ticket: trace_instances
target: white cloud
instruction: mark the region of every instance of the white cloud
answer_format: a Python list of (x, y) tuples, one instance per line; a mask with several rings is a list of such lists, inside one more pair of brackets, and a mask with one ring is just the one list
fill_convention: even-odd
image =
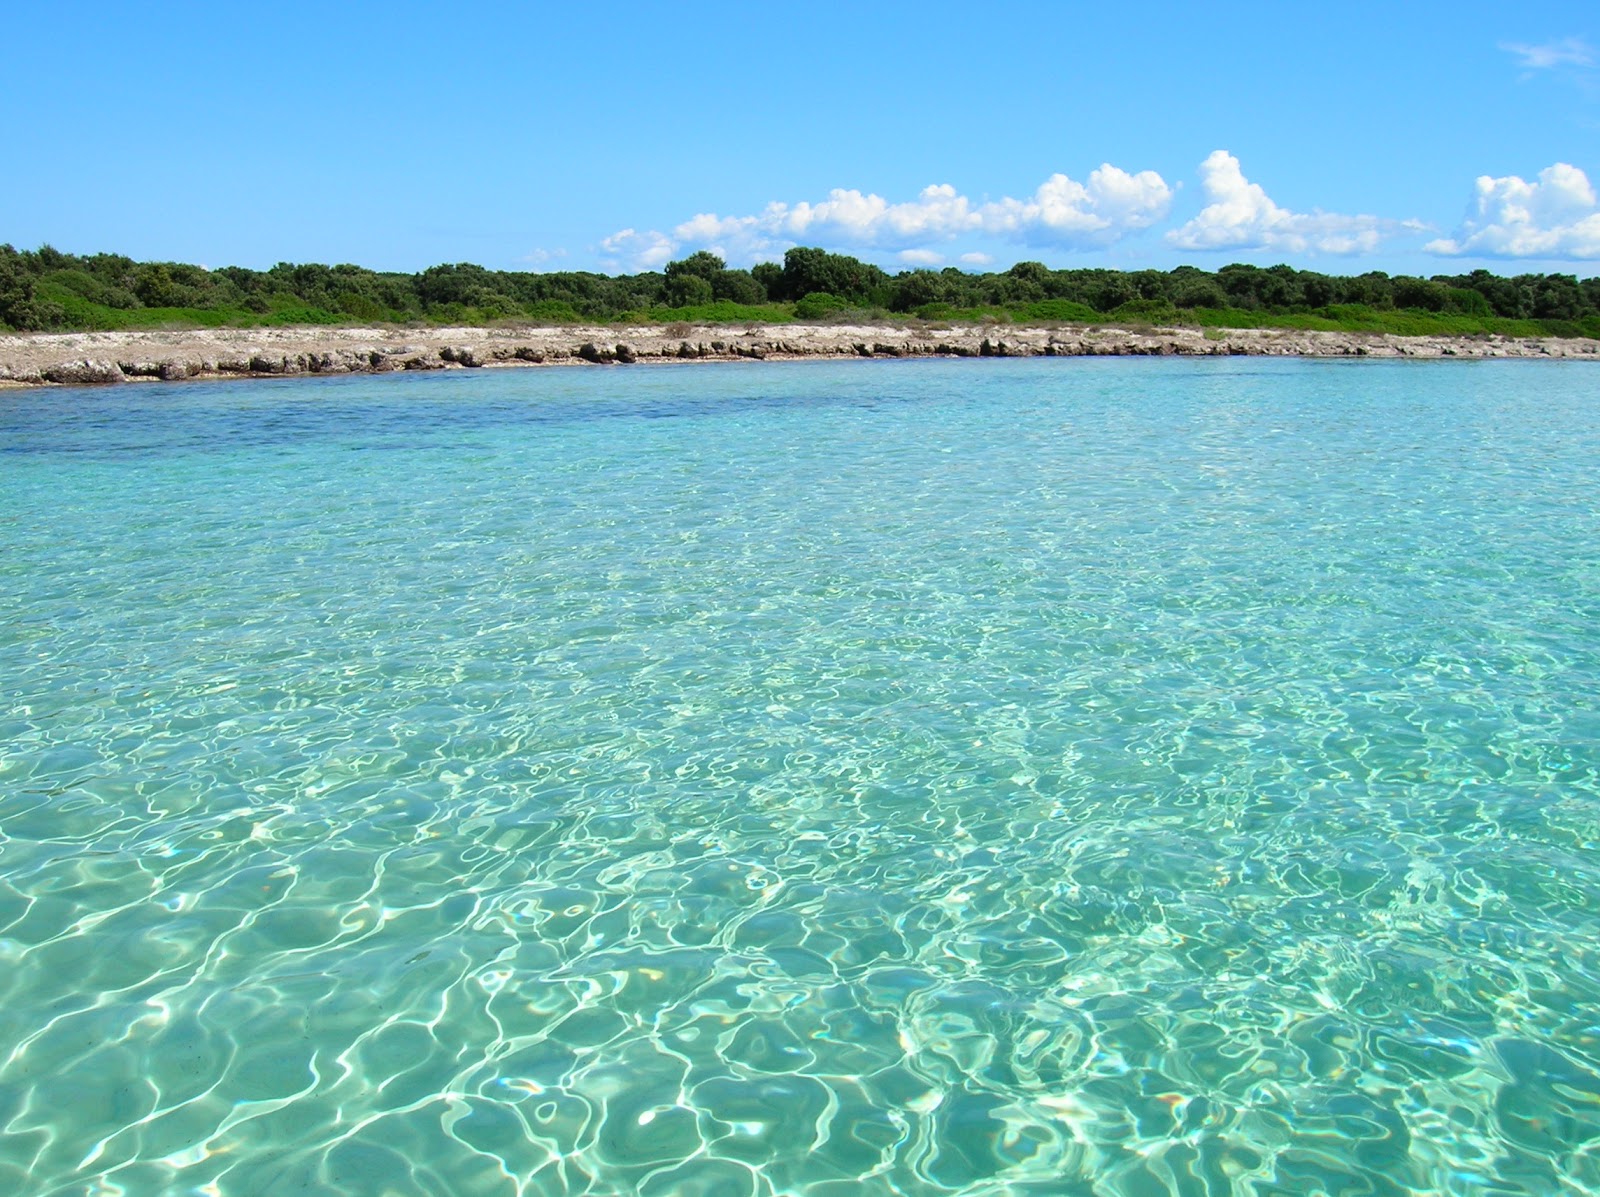
[(1542, 70), (1565, 66), (1585, 68), (1594, 66), (1596, 62), (1595, 50), (1583, 39), (1578, 37), (1568, 37), (1563, 39), (1540, 44), (1500, 43), (1500, 49), (1517, 57), (1519, 66), (1532, 70)]
[(983, 252), (968, 252), (960, 255), (959, 261), (966, 265), (975, 266), (988, 266), (994, 262), (993, 256)]
[(930, 267), (942, 264), (945, 260), (944, 255), (934, 251), (923, 249), (908, 249), (900, 252), (897, 256), (900, 261), (911, 266), (922, 267)]
[(1600, 259), (1600, 201), (1585, 172), (1567, 163), (1557, 163), (1540, 171), (1534, 183), (1517, 176), (1479, 176), (1469, 214), (1454, 237), (1434, 240), (1423, 247), (1429, 252), (1442, 255), (1470, 254), (1489, 257), (1526, 257)]
[(833, 189), (821, 202), (772, 202), (756, 214), (735, 217), (703, 212), (674, 227), (670, 233), (626, 229), (603, 240), (602, 248), (612, 259), (624, 259), (636, 269), (654, 269), (679, 253), (702, 248), (716, 251), (732, 264), (771, 258), (797, 243), (894, 251), (907, 261), (925, 265), (945, 259), (929, 247), (965, 236), (1003, 236), (1029, 243), (1071, 248), (1104, 246), (1166, 217), (1174, 191), (1154, 170), (1132, 174), (1105, 163), (1082, 184), (1061, 173), (1050, 176), (1031, 197), (978, 204), (946, 183), (925, 187), (915, 199), (899, 202), (855, 189)]
[(1312, 251), (1334, 254), (1355, 254), (1374, 250), (1382, 239), (1404, 228), (1416, 228), (1414, 222), (1403, 224), (1366, 215), (1345, 215), (1325, 212), (1297, 213), (1276, 205), (1259, 185), (1244, 178), (1238, 159), (1220, 148), (1209, 155), (1200, 166), (1202, 187), (1211, 201), (1195, 218), (1165, 235), (1171, 245), (1190, 250), (1267, 249), (1295, 253)]
[(777, 216), (777, 226), (784, 234), (796, 237), (819, 234), (868, 245), (916, 245), (974, 231), (980, 223), (967, 198), (957, 193), (952, 185), (942, 184), (925, 187), (916, 200), (894, 204), (875, 194), (864, 195), (858, 190), (833, 189), (827, 200), (814, 205), (802, 202), (789, 209), (781, 204), (769, 205), (768, 212)]
[(984, 205), (979, 214), (985, 232), (1010, 234), (1028, 242), (1078, 246), (1109, 244), (1131, 231), (1148, 227), (1166, 216), (1174, 191), (1154, 170), (1132, 174), (1106, 163), (1090, 173), (1087, 184), (1079, 183), (1063, 174), (1054, 174), (1041, 185), (1030, 200), (1007, 199)]
[(567, 254), (567, 250), (560, 248), (551, 250), (540, 247), (534, 249), (522, 257), (522, 261), (536, 267), (543, 265), (555, 259), (564, 258)]
[(704, 248), (713, 250), (732, 263), (780, 256), (783, 250), (800, 242), (849, 245), (891, 249), (902, 247), (902, 253), (931, 255), (941, 262), (943, 257), (925, 249), (928, 243), (948, 240), (978, 227), (970, 202), (947, 184), (926, 187), (915, 200), (897, 203), (853, 189), (833, 189), (825, 201), (794, 203), (772, 202), (756, 215), (735, 216), (701, 213), (674, 227), (668, 239), (676, 249)]
[(630, 227), (602, 239), (600, 246), (608, 266), (614, 269), (625, 265), (635, 270), (652, 270), (664, 265), (673, 257), (676, 247), (673, 241), (660, 232), (652, 230), (641, 233)]

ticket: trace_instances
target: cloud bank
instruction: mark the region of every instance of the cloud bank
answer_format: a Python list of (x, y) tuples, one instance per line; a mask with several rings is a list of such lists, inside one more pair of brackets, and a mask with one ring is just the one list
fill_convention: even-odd
[(677, 243), (658, 231), (639, 232), (632, 228), (625, 228), (601, 240), (600, 249), (610, 262), (629, 262), (635, 270), (656, 270), (673, 258), (678, 247)]
[[(1028, 197), (978, 201), (947, 184), (931, 184), (912, 199), (897, 202), (855, 189), (834, 189), (820, 201), (774, 202), (750, 215), (698, 214), (666, 231), (625, 228), (603, 239), (599, 248), (608, 268), (653, 271), (694, 250), (709, 249), (734, 266), (780, 258), (789, 247), (803, 243), (847, 252), (874, 251), (907, 267), (940, 267), (953, 260), (967, 267), (987, 267), (995, 258), (970, 242), (988, 239), (1054, 250), (1091, 250), (1107, 247), (1166, 220), (1178, 189), (1152, 170), (1130, 173), (1107, 162), (1080, 181), (1060, 173), (1051, 175)], [(1431, 227), (1417, 221), (1323, 211), (1299, 212), (1283, 207), (1244, 174), (1238, 157), (1218, 148), (1197, 169), (1206, 203), (1194, 217), (1164, 233), (1165, 244), (1185, 251), (1344, 255), (1368, 255), (1393, 238), (1407, 238), (1412, 252)], [(1555, 163), (1530, 182), (1517, 176), (1478, 178), (1471, 210), (1452, 236), (1432, 239), (1420, 248), (1433, 255), (1600, 260), (1600, 203), (1587, 175), (1573, 164)]]
[(1557, 163), (1540, 171), (1534, 183), (1517, 176), (1479, 176), (1468, 216), (1453, 237), (1434, 240), (1423, 247), (1427, 252), (1447, 256), (1469, 254), (1488, 257), (1600, 259), (1600, 202), (1585, 172), (1567, 163)]
[(1268, 249), (1296, 253), (1312, 251), (1340, 255), (1368, 252), (1376, 248), (1382, 239), (1411, 226), (1366, 215), (1351, 216), (1325, 212), (1297, 213), (1276, 205), (1259, 185), (1245, 178), (1238, 159), (1221, 149), (1212, 152), (1200, 166), (1201, 184), (1211, 202), (1193, 219), (1166, 234), (1166, 242), (1178, 248), (1192, 250)]
[(1027, 198), (977, 203), (948, 184), (929, 185), (914, 200), (892, 203), (882, 196), (853, 189), (833, 189), (822, 202), (772, 202), (759, 213), (737, 217), (704, 212), (674, 227), (670, 233), (624, 229), (601, 241), (601, 250), (610, 260), (640, 269), (655, 269), (683, 250), (709, 248), (733, 263), (774, 258), (799, 241), (892, 251), (911, 264), (937, 264), (944, 257), (928, 247), (966, 236), (999, 236), (1033, 245), (1070, 249), (1100, 248), (1165, 219), (1175, 191), (1153, 170), (1130, 173), (1108, 163), (1092, 171), (1084, 183), (1057, 172)]

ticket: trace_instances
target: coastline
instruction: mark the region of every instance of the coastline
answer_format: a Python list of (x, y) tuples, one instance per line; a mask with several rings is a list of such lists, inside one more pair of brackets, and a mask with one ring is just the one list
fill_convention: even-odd
[(1402, 357), (1424, 359), (1535, 358), (1600, 361), (1600, 340), (1577, 338), (1452, 337), (1285, 330), (1203, 330), (1196, 328), (833, 325), (472, 327), (426, 329), (305, 327), (0, 335), (0, 388), (319, 374), (384, 373), (408, 370), (709, 361), (935, 357), (1127, 356), (1201, 356)]

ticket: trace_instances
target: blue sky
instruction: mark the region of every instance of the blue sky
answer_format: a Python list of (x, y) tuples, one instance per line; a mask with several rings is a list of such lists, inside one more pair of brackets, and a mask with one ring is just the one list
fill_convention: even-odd
[(740, 266), (804, 243), (852, 253), (884, 265), (1006, 266), (1018, 260), (1125, 268), (1284, 262), (1331, 272), (1600, 271), (1600, 5), (1589, 3), (1106, 5), (1007, 3), (737, 4), (306, 4), (244, 5), (65, 3), (16, 6), (0, 96), (8, 120), (6, 185), (0, 189), (0, 242), (220, 265), (322, 260), (406, 271), (449, 260), (513, 269), (637, 269), (712, 247)]

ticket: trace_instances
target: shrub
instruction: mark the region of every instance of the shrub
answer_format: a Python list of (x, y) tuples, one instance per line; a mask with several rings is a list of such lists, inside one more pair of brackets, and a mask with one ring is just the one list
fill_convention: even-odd
[(388, 315), (380, 304), (369, 296), (352, 291), (344, 291), (336, 299), (337, 310), (357, 319), (372, 321), (382, 320)]
[[(1090, 324), (1100, 321), (1101, 315), (1083, 303), (1062, 299), (1048, 299), (1018, 305), (1014, 310), (1016, 317), (1025, 322), (1057, 322)], [(1134, 303), (1146, 303), (1151, 302), (1141, 300)]]
[(1120, 304), (1108, 314), (1115, 319), (1149, 323), (1172, 322), (1178, 319), (1177, 309), (1166, 299), (1139, 298), (1129, 300)]
[(667, 281), (664, 294), (666, 305), (672, 307), (682, 307), (695, 306), (711, 303), (715, 297), (711, 282), (697, 274), (681, 273), (670, 277)]
[(19, 331), (52, 331), (69, 327), (68, 313), (61, 304), (45, 299), (34, 297), (13, 305), (8, 314), (9, 319)]
[(795, 317), (802, 319), (819, 319), (849, 307), (847, 302), (835, 295), (825, 292), (811, 292), (802, 297), (795, 305)]
[(785, 323), (791, 319), (788, 308), (777, 305), (746, 305), (725, 301), (717, 301), (709, 304), (691, 306), (670, 310), (658, 310), (652, 314), (656, 321), (686, 322), (698, 325), (743, 325), (754, 322), (765, 323)]
[(529, 319), (542, 323), (555, 324), (575, 324), (583, 322), (583, 318), (568, 301), (553, 299), (544, 299), (529, 305), (523, 310)]

